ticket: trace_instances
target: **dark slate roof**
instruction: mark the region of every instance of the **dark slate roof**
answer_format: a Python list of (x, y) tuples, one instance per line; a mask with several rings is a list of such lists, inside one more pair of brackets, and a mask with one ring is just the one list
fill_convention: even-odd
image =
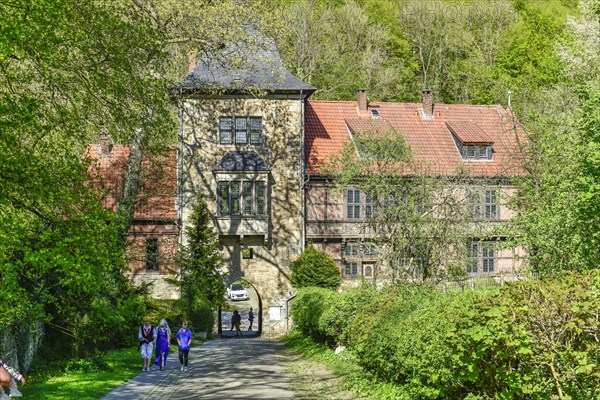
[(192, 72), (182, 81), (172, 86), (175, 90), (190, 91), (211, 91), (220, 90), (237, 93), (247, 91), (251, 89), (259, 89), (274, 93), (298, 93), (302, 92), (307, 96), (313, 93), (316, 88), (300, 80), (285, 68), (273, 42), (265, 40), (265, 45), (251, 49), (243, 46), (238, 46), (233, 50), (229, 49), (223, 50), (233, 52), (243, 60), (242, 66), (235, 68), (230, 68), (223, 64), (223, 54), (219, 57), (205, 57), (199, 60)]
[(221, 171), (270, 171), (270, 167), (253, 151), (231, 151), (226, 153), (216, 166), (212, 170), (216, 172)]

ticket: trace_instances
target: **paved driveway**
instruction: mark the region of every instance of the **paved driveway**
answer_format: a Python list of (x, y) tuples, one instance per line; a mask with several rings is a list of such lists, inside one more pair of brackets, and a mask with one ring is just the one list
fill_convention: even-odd
[(284, 371), (285, 357), (277, 351), (284, 346), (276, 341), (254, 338), (219, 339), (206, 342), (201, 346), (191, 349), (189, 371), (185, 372), (180, 371), (177, 354), (170, 354), (165, 371), (160, 371), (157, 367), (150, 372), (142, 372), (136, 377), (107, 395), (101, 400), (167, 399), (295, 399), (289, 384), (290, 378)]

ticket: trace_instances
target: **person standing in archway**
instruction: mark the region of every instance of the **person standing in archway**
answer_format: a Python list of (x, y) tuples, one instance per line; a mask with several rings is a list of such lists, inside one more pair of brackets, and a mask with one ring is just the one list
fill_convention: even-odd
[(237, 310), (234, 310), (233, 312), (232, 319), (232, 323), (235, 328), (236, 332), (236, 336), (242, 336), (242, 334), (240, 328), (241, 320), (241, 316)]
[(252, 327), (254, 318), (253, 309), (251, 306), (250, 309), (248, 313), (249, 326), (248, 331), (252, 331)]

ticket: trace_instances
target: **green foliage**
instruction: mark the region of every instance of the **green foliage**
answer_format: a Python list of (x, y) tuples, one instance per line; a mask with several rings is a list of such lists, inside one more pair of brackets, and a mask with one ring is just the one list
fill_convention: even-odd
[(600, 385), (600, 346), (596, 339), (600, 329), (597, 313), (600, 303), (600, 275), (594, 272), (583, 275), (570, 274), (548, 281), (521, 281), (507, 284), (498, 291), (475, 291), (442, 293), (432, 286), (398, 285), (378, 291), (364, 287), (344, 294), (328, 293), (322, 289), (303, 289), (295, 300), (292, 315), (301, 331), (324, 343), (346, 343), (354, 361), (365, 370), (361, 377), (351, 378), (364, 383), (366, 373), (372, 376), (372, 387), (382, 382), (393, 385), (396, 398), (418, 399), (459, 398), (481, 399), (581, 398), (597, 398)]
[(197, 196), (189, 224), (186, 228), (187, 245), (181, 248), (179, 260), (179, 279), (174, 279), (170, 281), (181, 287), (182, 297), (180, 303), (184, 315), (186, 315), (195, 331), (204, 331), (211, 332), (214, 324), (214, 316), (212, 310), (223, 304), (225, 291), (222, 271), (223, 259), (219, 250), (218, 237), (214, 230), (210, 214), (202, 197)]
[(317, 249), (311, 244), (306, 247), (301, 255), (297, 259), (293, 261), (290, 267), (292, 273), (291, 278), (291, 283), (295, 288), (318, 287), (333, 289), (337, 288), (341, 281), (340, 271), (339, 268), (330, 256), (322, 250)]
[(317, 338), (324, 336), (321, 331), (319, 325), (320, 318), (324, 311), (328, 306), (331, 299), (335, 296), (335, 292), (330, 289), (315, 287), (307, 287), (299, 290), (297, 295), (292, 303), (291, 310), (291, 315), (297, 328), (305, 334)]
[(351, 100), (355, 98), (357, 87), (368, 87), (373, 98), (385, 100), (400, 98), (411, 91), (404, 90), (407, 82), (411, 83), (414, 79), (415, 66), (410, 46), (404, 32), (399, 29), (395, 13), (398, 7), (392, 2), (382, 2), (379, 6), (386, 6), (387, 9), (351, 0), (328, 1), (324, 0), (318, 2), (303, 0), (282, 4), (282, 15), (286, 22), (286, 26), (277, 39), (284, 63), (293, 74), (320, 89), (313, 95), (318, 98)]
[[(249, 42), (248, 25), (238, 23), (242, 19), (255, 26), (260, 22), (267, 30), (272, 13), (265, 13), (262, 2), (240, 3), (236, 1), (204, 2), (189, 4), (167, 0), (146, 2), (79, 0), (64, 2), (56, 0), (24, 1), (0, 2), (0, 66), (3, 72), (0, 87), (0, 255), (0, 326), (5, 333), (14, 326), (27, 326), (33, 321), (48, 321), (46, 343), (62, 355), (86, 356), (95, 350), (127, 343), (123, 332), (139, 322), (145, 303), (123, 278), (123, 251), (137, 193), (135, 168), (130, 168), (123, 186), (118, 218), (101, 208), (100, 201), (107, 194), (96, 191), (88, 174), (89, 160), (81, 160), (87, 144), (94, 142), (100, 132), (107, 131), (116, 143), (135, 143), (130, 154), (142, 154), (148, 143), (172, 143), (176, 138), (176, 119), (169, 93), (171, 85), (185, 76), (189, 52), (201, 53), (219, 48), (224, 41)], [(217, 60), (222, 63), (238, 56), (227, 54)], [(36, 349), (28, 349), (26, 358)]]
[(196, 299), (192, 306), (189, 310), (188, 318), (190, 327), (193, 331), (197, 333), (202, 331), (212, 333), (215, 322), (215, 315), (213, 310), (210, 305), (206, 303), (199, 299)]
[(352, 330), (352, 339), (351, 344), (357, 355), (359, 364), (376, 375), (380, 379), (400, 385), (410, 398), (440, 398), (446, 394), (448, 381), (452, 379), (453, 372), (449, 362), (452, 353), (444, 344), (445, 331), (452, 323), (455, 306), (451, 297), (442, 294), (433, 289), (422, 287), (399, 286), (388, 290), (380, 295), (371, 305), (363, 310), (360, 315), (360, 324), (355, 324)]
[[(513, 398), (547, 398), (564, 395), (573, 398), (594, 398), (598, 396), (598, 371), (600, 367), (597, 356), (600, 349), (595, 337), (600, 327), (596, 317), (598, 302), (596, 282), (596, 274), (583, 275), (569, 275), (543, 283), (535, 281), (515, 283), (507, 286), (497, 295), (490, 295), (480, 298), (473, 308), (463, 311), (458, 329), (449, 336), (451, 344), (459, 351), (455, 359), (459, 372), (459, 378), (470, 392), (486, 397)], [(549, 386), (543, 382), (552, 382)]]
[(319, 330), (325, 335), (333, 340), (336, 344), (343, 345), (347, 345), (351, 339), (350, 332), (351, 327), (361, 323), (357, 320), (362, 317), (362, 310), (370, 305), (376, 297), (377, 292), (371, 285), (363, 284), (359, 287), (350, 289), (338, 294), (332, 298), (328, 306), (323, 312), (319, 320)]

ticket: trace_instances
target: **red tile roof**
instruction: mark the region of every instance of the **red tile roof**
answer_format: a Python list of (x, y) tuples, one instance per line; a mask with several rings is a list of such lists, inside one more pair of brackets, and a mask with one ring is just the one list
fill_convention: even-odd
[[(370, 112), (366, 115), (358, 113), (356, 102), (350, 101), (315, 101), (307, 101), (305, 125), (306, 133), (307, 171), (314, 174), (322, 172), (323, 163), (332, 155), (338, 153), (350, 139), (349, 130), (361, 129), (377, 131), (387, 124), (403, 134), (415, 157), (429, 165), (430, 172), (449, 175), (454, 175), (460, 166), (466, 167), (470, 174), (476, 176), (515, 176), (523, 173), (518, 150), (519, 143), (525, 140), (525, 136), (521, 129), (515, 130), (511, 115), (499, 105), (490, 105), (434, 104), (434, 120), (423, 120), (419, 111), (422, 107), (422, 103), (395, 103), (375, 102), (369, 103), (369, 108), (378, 110), (380, 118), (373, 119)], [(447, 124), (457, 130), (457, 136), (469, 143), (493, 143), (493, 160), (463, 161)]]
[[(142, 160), (140, 187), (136, 202), (134, 219), (173, 219), (177, 218), (176, 202), (177, 174), (176, 170), (177, 160), (176, 150), (170, 149), (160, 153), (146, 152)], [(124, 178), (127, 166), (127, 161), (130, 151), (127, 145), (114, 145), (110, 153), (110, 157), (100, 156), (100, 145), (92, 144), (87, 147), (85, 157), (92, 160), (89, 170), (94, 183), (101, 189), (103, 206), (107, 209), (116, 210), (118, 202), (123, 190)]]
[(468, 121), (452, 121), (454, 122), (447, 121), (446, 124), (449, 130), (464, 144), (493, 144), (493, 141), (476, 123)]

